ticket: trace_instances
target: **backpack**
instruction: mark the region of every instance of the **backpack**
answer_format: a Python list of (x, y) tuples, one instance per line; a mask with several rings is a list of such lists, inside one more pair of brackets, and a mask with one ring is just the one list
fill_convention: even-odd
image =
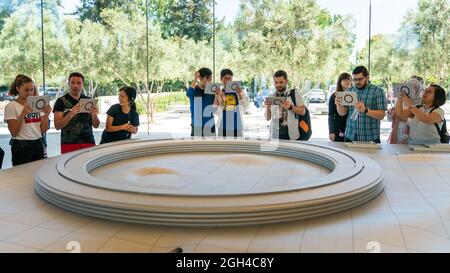
[[(447, 127), (445, 118), (444, 117), (442, 128), (440, 129), (437, 122), (436, 124), (435, 122), (435, 126), (438, 131), (439, 134), (441, 139), (440, 138), (441, 143), (445, 144), (449, 144), (450, 142), (450, 137), (448, 131), (447, 132)], [(439, 108), (440, 107), (435, 107), (429, 112), (431, 113), (435, 110)]]
[[(303, 116), (295, 114), (295, 116), (298, 122), (298, 129), (300, 133), (300, 137), (296, 140), (307, 141), (310, 139), (310, 138), (312, 134), (312, 130), (310, 114), (308, 108), (307, 109), (305, 105), (306, 112)], [(296, 89), (292, 89), (291, 91), (290, 89), (290, 96), (294, 104), (294, 106), (297, 106), (295, 93)]]

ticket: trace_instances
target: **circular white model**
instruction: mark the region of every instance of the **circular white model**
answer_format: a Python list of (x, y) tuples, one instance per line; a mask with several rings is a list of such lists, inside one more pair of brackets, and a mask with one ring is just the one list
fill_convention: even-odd
[[(310, 218), (346, 210), (362, 204), (374, 198), (383, 190), (383, 174), (378, 164), (367, 157), (354, 153), (328, 147), (305, 143), (280, 142), (272, 143), (267, 141), (236, 139), (181, 139), (177, 140), (145, 140), (113, 143), (64, 155), (48, 161), (37, 173), (35, 189), (39, 196), (51, 203), (64, 209), (78, 213), (111, 220), (159, 225), (196, 226), (230, 226), (282, 222)], [(315, 166), (326, 169), (329, 173), (319, 170), (321, 175), (307, 177), (290, 172), (288, 166), (292, 167), (304, 165), (306, 160), (312, 173)], [(279, 164), (281, 176), (270, 176), (270, 169), (276, 167), (277, 158), (289, 160), (289, 164)], [(149, 161), (149, 167), (131, 170), (133, 163), (125, 164), (131, 160)], [(270, 183), (263, 184), (258, 169), (264, 171)], [(126, 174), (135, 172), (146, 180), (130, 179)], [(195, 162), (202, 157), (208, 158), (207, 154), (215, 155), (207, 162)], [(222, 169), (224, 178), (220, 180), (214, 172)], [(103, 174), (116, 170), (109, 179)], [(203, 177), (193, 171), (201, 167)], [(184, 158), (182, 162), (171, 159)], [(201, 179), (208, 179), (204, 184)], [(264, 161), (259, 158), (267, 157)]]

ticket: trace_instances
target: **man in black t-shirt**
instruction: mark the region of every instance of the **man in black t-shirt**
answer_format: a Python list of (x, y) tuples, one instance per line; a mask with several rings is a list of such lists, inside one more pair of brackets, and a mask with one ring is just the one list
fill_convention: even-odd
[(81, 94), (83, 87), (84, 77), (81, 73), (75, 72), (69, 76), (69, 93), (61, 97), (56, 101), (53, 112), (54, 112), (54, 124), (56, 129), (61, 131), (61, 152), (62, 154), (81, 149), (95, 146), (95, 142), (93, 134), (92, 127), (97, 128), (99, 127), (100, 123), (98, 116), (98, 111), (96, 107), (93, 107), (89, 113), (80, 113), (80, 99), (90, 99), (90, 97)]

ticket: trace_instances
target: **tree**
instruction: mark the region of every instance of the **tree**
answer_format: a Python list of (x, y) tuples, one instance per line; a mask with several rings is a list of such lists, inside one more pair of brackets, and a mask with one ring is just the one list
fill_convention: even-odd
[[(396, 35), (384, 36), (386, 35), (378, 35), (372, 38), (371, 67), (371, 77), (374, 82), (390, 88), (392, 82), (402, 82), (408, 79), (413, 75), (419, 75), (431, 82), (440, 82), (446, 85), (445, 81), (448, 80), (449, 66), (449, 51), (450, 39), (448, 35), (450, 11), (448, 1), (442, 0), (438, 0), (426, 1), (420, 0), (418, 4), (417, 10), (411, 11), (405, 16), (401, 27)], [(362, 64), (366, 64), (366, 57), (368, 53), (368, 45), (360, 52), (358, 57)]]
[[(350, 32), (350, 18), (332, 17), (327, 10), (322, 9), (312, 0), (287, 1), (283, 0), (273, 1), (255, 0), (243, 0), (241, 4), (241, 10), (235, 25), (241, 40), (241, 54), (245, 59), (244, 65), (246, 71), (253, 71), (254, 75), (264, 75), (270, 78), (275, 70), (282, 69), (287, 71), (293, 85), (297, 85), (307, 79), (319, 81), (334, 77), (337, 71), (345, 70), (348, 66), (338, 67), (344, 63), (349, 63), (349, 58), (353, 45), (354, 38)], [(333, 67), (331, 70), (324, 70), (325, 66)], [(338, 61), (331, 59), (337, 57)]]
[[(14, 0), (6, 3), (8, 3), (13, 11), (4, 22), (4, 26), (0, 33), (0, 63), (2, 63), (2, 72), (0, 76), (0, 81), (5, 82), (10, 82), (18, 74), (25, 74), (30, 76), (39, 84), (42, 80), (42, 64), (41, 23), (41, 15), (40, 2), (28, 0)], [(59, 32), (60, 18), (58, 12), (59, 1), (44, 0), (44, 26), (45, 30), (44, 34), (46, 42), (46, 53), (51, 51), (51, 54), (46, 54), (46, 72), (51, 74), (61, 69), (61, 53), (63, 47), (58, 38)], [(7, 8), (7, 5), (2, 6)]]
[[(210, 40), (212, 37), (212, 28), (213, 22), (211, 6), (212, 7), (213, 0), (148, 0), (148, 15), (151, 21), (160, 25), (164, 38), (176, 37), (192, 39), (196, 41)], [(125, 1), (113, 0), (82, 0), (74, 14), (78, 16), (82, 21), (86, 20), (106, 24), (101, 14), (104, 11), (108, 9), (120, 9), (128, 18), (145, 16), (146, 8), (145, 10), (146, 0)], [(221, 22), (218, 22), (219, 26)]]
[[(6, 1), (1, 1), (0, 4), (0, 30), (2, 29), (5, 22), (6, 17), (7, 18), (17, 10), (20, 6), (25, 5), (29, 5), (27, 6), (33, 5), (37, 7), (40, 7), (40, 1), (30, 0), (10, 0)], [(57, 7), (61, 5), (61, 0), (44, 0), (44, 8), (52, 11), (53, 15), (57, 15)]]
[(40, 38), (41, 34), (39, 26), (40, 24), (40, 13), (36, 7), (24, 4), (9, 17), (5, 20), (5, 24), (0, 34), (0, 62), (2, 65), (2, 72), (0, 75), (2, 82), (11, 82), (17, 74), (25, 74), (31, 77), (37, 81), (41, 78), (42, 73), (41, 66), (41, 47)]
[[(395, 36), (375, 35), (377, 36), (372, 37), (371, 44), (371, 80), (377, 84), (383, 85), (385, 88), (389, 89), (393, 82), (403, 82), (410, 78), (414, 73), (412, 68), (411, 57), (408, 51), (395, 46)], [(368, 42), (358, 56), (360, 63), (367, 66), (366, 61), (366, 57), (368, 53)]]
[(73, 15), (77, 15), (82, 21), (87, 20), (103, 24), (105, 23), (101, 14), (104, 10), (109, 9), (114, 9), (116, 8), (124, 11), (124, 15), (128, 17), (132, 16), (141, 15), (145, 15), (145, 0), (121, 1), (123, 0), (81, 0), (79, 5)]
[[(105, 59), (110, 60), (110, 76), (126, 85), (135, 86), (139, 94), (139, 99), (144, 105), (145, 114), (150, 122), (154, 122), (154, 115), (155, 109), (154, 100), (156, 96), (162, 92), (166, 81), (181, 78), (184, 74), (186, 67), (184, 62), (180, 61), (180, 49), (183, 42), (176, 41), (169, 39), (163, 39), (160, 27), (157, 25), (150, 25), (148, 31), (149, 46), (147, 55), (146, 41), (147, 37), (146, 29), (142, 27), (145, 23), (145, 17), (128, 18), (118, 9), (108, 9), (102, 12), (102, 17), (104, 21), (108, 26), (108, 46), (105, 50), (107, 58)], [(189, 54), (190, 51), (183, 48), (183, 55)], [(147, 82), (147, 58), (149, 65), (148, 75), (149, 77)], [(104, 65), (109, 61), (105, 61)]]
[(403, 26), (411, 26), (412, 30), (416, 34), (419, 45), (415, 52), (413, 57), (414, 61), (414, 65), (418, 73), (428, 78), (432, 81), (441, 81), (449, 78), (450, 66), (448, 61), (450, 58), (450, 37), (449, 33), (450, 27), (450, 3), (446, 0), (420, 0), (418, 4), (417, 10), (412, 11), (404, 18)]
[(1, 2), (0, 3), (0, 30), (2, 29), (5, 23), (6, 18), (7, 18), (14, 12), (14, 8), (11, 1), (3, 1)]
[(161, 25), (164, 38), (173, 37), (178, 37), (192, 39), (197, 42), (200, 41), (208, 41), (212, 38), (213, 30), (212, 4), (214, 0), (168, 0), (166, 1), (158, 1), (154, 9), (156, 13), (156, 20)]
[(66, 77), (72, 72), (77, 71), (81, 72), (85, 75), (88, 86), (87, 90), (90, 96), (94, 96), (99, 84), (105, 84), (115, 79), (112, 76), (112, 69), (114, 69), (114, 59), (111, 59), (107, 52), (109, 40), (108, 33), (105, 26), (99, 23), (92, 22), (88, 20), (82, 22), (75, 19), (65, 19), (65, 40), (59, 39), (61, 43), (65, 43), (64, 49), (60, 56), (64, 64), (59, 69), (58, 76)]

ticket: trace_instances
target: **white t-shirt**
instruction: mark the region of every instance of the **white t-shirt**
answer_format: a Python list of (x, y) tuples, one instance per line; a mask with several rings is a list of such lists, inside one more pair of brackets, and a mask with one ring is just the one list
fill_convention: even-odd
[[(40, 129), (42, 117), (40, 113), (31, 113), (26, 115), (24, 119), (23, 123), (18, 135), (11, 138), (18, 140), (36, 140), (42, 137), (41, 127)], [(24, 107), (24, 106), (19, 103), (15, 101), (10, 101), (6, 106), (4, 110), (4, 118), (5, 124), (9, 120), (17, 120)]]
[[(427, 124), (423, 122), (419, 121), (417, 117), (407, 120), (410, 127), (410, 139), (409, 144), (425, 144), (440, 143), (440, 136), (438, 131), (434, 123), (432, 124)], [(445, 114), (443, 108), (437, 108), (431, 113), (437, 113), (441, 118), (441, 122), (437, 123), (440, 129), (441, 129), (443, 125), (443, 121), (445, 118)], [(419, 109), (423, 112), (428, 114), (433, 109), (425, 109), (422, 105)]]

